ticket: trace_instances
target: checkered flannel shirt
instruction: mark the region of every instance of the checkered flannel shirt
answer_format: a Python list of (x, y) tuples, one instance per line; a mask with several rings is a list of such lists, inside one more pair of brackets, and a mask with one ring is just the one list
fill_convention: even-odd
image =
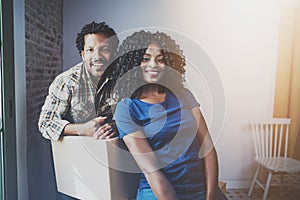
[[(80, 63), (57, 76), (49, 88), (49, 92), (41, 111), (38, 125), (43, 137), (54, 140), (58, 140), (62, 134), (65, 126), (70, 123), (78, 124), (79, 123), (84, 123), (96, 117), (97, 116), (94, 101), (95, 101), (96, 87), (91, 80), (89, 74), (84, 66), (84, 63)], [(101, 98), (103, 102), (110, 96), (112, 91), (108, 91), (109, 87), (105, 86), (105, 84), (110, 83), (108, 78), (103, 84), (104, 86), (100, 88), (102, 90), (97, 94), (101, 94), (100, 97), (102, 96), (106, 98)], [(99, 113), (99, 115), (106, 116), (111, 111), (104, 108), (103, 109), (106, 113)], [(101, 101), (98, 106), (102, 107)], [(108, 107), (105, 103), (103, 107)]]

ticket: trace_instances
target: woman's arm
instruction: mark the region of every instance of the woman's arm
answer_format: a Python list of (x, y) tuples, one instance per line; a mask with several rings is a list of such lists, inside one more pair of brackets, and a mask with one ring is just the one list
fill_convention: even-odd
[(165, 176), (160, 170), (157, 160), (153, 151), (151, 147), (146, 139), (144, 135), (140, 130), (131, 134), (124, 136), (123, 139), (129, 150), (133, 156), (138, 165), (144, 174), (148, 182), (156, 197), (161, 200), (177, 200), (176, 192), (174, 190), (172, 186), (168, 180)]
[(208, 131), (208, 129), (204, 118), (199, 108), (197, 107), (196, 107), (192, 109), (192, 112), (195, 118), (198, 123), (198, 128), (197, 137), (200, 144), (200, 149), (199, 156), (204, 158), (204, 162), (205, 172), (207, 189), (207, 193), (206, 200), (209, 200), (218, 199), (218, 167), (217, 154), (212, 140)]

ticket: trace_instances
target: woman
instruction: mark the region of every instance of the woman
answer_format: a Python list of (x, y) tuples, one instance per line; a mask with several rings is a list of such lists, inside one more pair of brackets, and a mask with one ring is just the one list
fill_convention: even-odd
[(137, 200), (168, 199), (218, 199), (218, 165), (216, 152), (211, 141), (205, 121), (202, 115), (197, 102), (189, 90), (183, 87), (185, 60), (179, 47), (174, 40), (164, 33), (159, 32), (155, 33), (141, 31), (133, 34), (125, 39), (119, 49), (119, 57), (116, 63), (117, 71), (121, 71), (121, 75), (115, 89), (118, 96), (124, 98), (118, 103), (115, 114), (115, 118), (119, 132), (119, 137), (123, 139), (130, 152), (143, 173), (141, 177), (140, 184), (137, 194)]

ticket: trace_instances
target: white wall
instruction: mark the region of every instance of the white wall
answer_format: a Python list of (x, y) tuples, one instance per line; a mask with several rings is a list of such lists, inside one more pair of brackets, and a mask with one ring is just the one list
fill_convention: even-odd
[[(277, 55), (277, 47), (279, 20), (279, 0), (191, 0), (187, 1), (175, 0), (153, 0), (149, 1), (133, 0), (113, 0), (109, 1), (89, 0), (64, 0), (64, 70), (80, 61), (79, 55), (75, 47), (75, 37), (81, 26), (93, 20), (98, 21), (104, 20), (119, 33), (133, 29), (145, 27), (160, 27), (175, 31), (177, 36), (185, 36), (206, 51), (198, 53), (202, 55), (207, 53), (219, 74), (222, 81), (226, 98), (219, 100), (220, 104), (225, 106), (226, 114), (223, 128), (216, 146), (219, 155), (220, 173), (220, 179), (226, 181), (229, 188), (238, 187), (247, 187), (254, 172), (252, 140), (250, 136), (249, 123), (254, 120), (272, 117)], [(212, 99), (199, 96), (199, 100), (209, 124), (213, 118), (211, 113), (214, 108), (211, 104)], [(197, 79), (191, 81), (192, 88), (197, 88)], [(184, 53), (189, 51), (185, 45)], [(224, 111), (219, 111), (221, 117)], [(188, 61), (190, 56), (186, 54)]]

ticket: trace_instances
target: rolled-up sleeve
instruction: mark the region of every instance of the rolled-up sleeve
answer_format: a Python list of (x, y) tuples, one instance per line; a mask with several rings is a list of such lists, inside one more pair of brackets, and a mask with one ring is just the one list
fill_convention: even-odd
[(44, 104), (41, 111), (38, 124), (39, 130), (44, 138), (55, 140), (58, 140), (62, 134), (65, 126), (70, 122), (62, 118), (67, 113), (70, 108), (72, 95), (72, 90), (68, 86), (62, 77), (57, 77), (49, 87), (49, 92), (47, 96)]

